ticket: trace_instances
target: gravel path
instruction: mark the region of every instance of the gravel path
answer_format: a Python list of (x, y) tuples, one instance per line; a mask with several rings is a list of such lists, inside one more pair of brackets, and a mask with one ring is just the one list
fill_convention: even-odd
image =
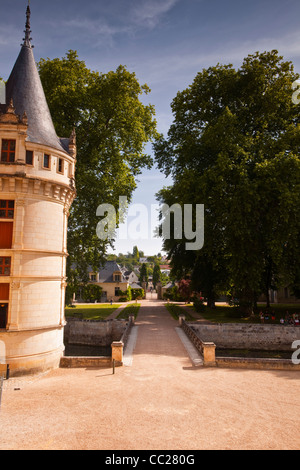
[(177, 324), (159, 301), (144, 300), (136, 324), (137, 332), (132, 359), (113, 375), (111, 369), (60, 369), (34, 379), (11, 379), (5, 384), (0, 415), (0, 449), (57, 450), (150, 450), (255, 449), (285, 450), (300, 449), (299, 427), (300, 421), (300, 374), (296, 372), (245, 370), (194, 367), (176, 331)]

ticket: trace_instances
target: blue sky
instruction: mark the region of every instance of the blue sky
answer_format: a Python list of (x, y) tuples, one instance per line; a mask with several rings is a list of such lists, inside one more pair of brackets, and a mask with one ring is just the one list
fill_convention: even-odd
[[(89, 68), (105, 73), (121, 64), (136, 74), (141, 83), (147, 83), (153, 92), (145, 98), (155, 106), (159, 132), (166, 133), (172, 121), (170, 103), (177, 93), (191, 84), (196, 74), (204, 68), (220, 63), (224, 64), (231, 63), (236, 67), (240, 66), (244, 57), (255, 52), (276, 49), (287, 59), (294, 63), (295, 71), (300, 73), (300, 4), (298, 0), (200, 0), (52, 0), (31, 0), (31, 25), (35, 59), (62, 57), (70, 49), (77, 50), (80, 59), (85, 61)], [(19, 52), (23, 36), (27, 0), (0, 0), (0, 76), (7, 80)], [(156, 203), (155, 192), (171, 182), (155, 169), (142, 173), (133, 203), (146, 204), (150, 215), (150, 205)], [(116, 252), (132, 251), (132, 246), (136, 245), (148, 255), (161, 251), (161, 240), (150, 239), (150, 232), (147, 239), (121, 241), (116, 244)]]

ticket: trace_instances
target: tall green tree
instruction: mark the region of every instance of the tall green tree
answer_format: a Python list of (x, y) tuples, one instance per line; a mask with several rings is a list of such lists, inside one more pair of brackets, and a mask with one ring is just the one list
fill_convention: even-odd
[(89, 70), (84, 61), (79, 59), (76, 51), (70, 50), (63, 59), (41, 59), (38, 65), (40, 75), (55, 127), (58, 135), (67, 137), (75, 127), (77, 138), (76, 185), (77, 197), (71, 208), (68, 229), (68, 249), (69, 253), (68, 268), (70, 276), (70, 268), (75, 262), (83, 275), (88, 264), (98, 266), (105, 256), (109, 241), (99, 240), (96, 234), (96, 228), (100, 219), (95, 215), (99, 205), (105, 203), (111, 204), (118, 210), (120, 196), (126, 196), (129, 203), (136, 186), (136, 178), (144, 168), (150, 168), (153, 162), (151, 156), (145, 152), (145, 145), (156, 137), (156, 124), (153, 105), (144, 105), (141, 100), (142, 95), (148, 95), (150, 91), (149, 86), (140, 84), (135, 74), (130, 72), (123, 66), (119, 66), (116, 71), (105, 73)]
[(140, 257), (138, 248), (139, 247), (135, 246), (133, 248), (133, 258), (137, 260), (138, 261)]
[(141, 283), (146, 283), (146, 287), (148, 284), (148, 272), (147, 265), (144, 263), (143, 263), (140, 270), (139, 281)]
[(154, 289), (156, 289), (156, 285), (160, 282), (161, 278), (161, 270), (159, 264), (155, 264), (154, 268), (153, 269), (153, 277), (152, 275)]
[[(251, 312), (258, 295), (263, 292), (267, 295), (270, 287), (275, 287), (279, 279), (283, 274), (292, 278), (296, 275), (295, 265), (286, 262), (299, 252), (300, 216), (300, 162), (299, 155), (300, 133), (299, 129), (300, 107), (292, 103), (292, 84), (299, 77), (294, 72), (292, 63), (283, 60), (276, 50), (270, 52), (256, 53), (245, 58), (240, 69), (235, 70), (232, 65), (219, 65), (205, 69), (197, 75), (191, 86), (178, 94), (172, 103), (174, 121), (169, 130), (167, 138), (161, 136), (154, 146), (157, 163), (162, 171), (173, 177), (175, 184), (159, 193), (159, 200), (193, 204), (200, 203), (205, 204), (205, 244), (201, 253), (185, 253), (183, 241), (171, 240), (165, 242), (174, 267), (178, 266), (182, 258), (187, 269), (194, 273), (192, 279), (199, 284), (206, 285), (202, 278), (211, 279), (210, 286), (215, 292), (218, 287), (233, 286), (246, 312)], [(196, 264), (203, 275), (197, 278)]]

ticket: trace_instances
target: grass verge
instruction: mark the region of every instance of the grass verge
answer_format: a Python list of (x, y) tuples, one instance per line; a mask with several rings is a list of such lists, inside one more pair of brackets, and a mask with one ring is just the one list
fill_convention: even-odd
[(186, 319), (186, 321), (194, 321), (195, 319), (192, 315), (192, 310), (191, 308), (191, 313), (185, 309), (182, 308), (178, 305), (170, 303), (166, 303), (165, 306), (171, 315), (175, 320), (178, 320), (179, 319), (179, 315), (181, 314), (185, 315)]
[(134, 316), (136, 320), (141, 304), (135, 303), (134, 304), (130, 304), (123, 309), (117, 317), (117, 319), (121, 319), (128, 320), (129, 318), (129, 316)]
[(66, 318), (70, 317), (74, 318), (90, 320), (104, 320), (116, 310), (122, 304), (112, 304), (114, 305), (106, 304), (93, 304), (89, 305), (83, 305), (85, 306), (78, 305), (71, 307), (65, 307), (65, 314)]
[[(215, 309), (210, 308), (206, 306), (200, 314), (204, 319), (214, 323), (261, 323), (259, 313), (261, 310), (264, 314), (266, 311), (266, 306), (262, 304), (258, 304), (258, 312), (252, 317), (243, 318), (240, 311), (238, 307), (234, 307), (227, 305), (216, 305)], [(300, 314), (300, 304), (291, 304), (287, 305), (281, 304), (272, 304), (270, 310), (275, 312), (275, 321), (271, 320), (271, 315), (268, 320), (263, 321), (266, 324), (280, 324), (280, 318), (284, 318), (287, 311), (291, 314), (296, 313)], [(193, 304), (188, 306), (192, 312), (194, 311)]]

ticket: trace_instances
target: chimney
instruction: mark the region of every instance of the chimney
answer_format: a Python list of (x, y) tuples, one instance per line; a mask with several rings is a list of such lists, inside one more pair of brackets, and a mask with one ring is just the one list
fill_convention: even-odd
[(6, 96), (5, 83), (1, 78), (0, 80), (0, 104), (6, 104)]

